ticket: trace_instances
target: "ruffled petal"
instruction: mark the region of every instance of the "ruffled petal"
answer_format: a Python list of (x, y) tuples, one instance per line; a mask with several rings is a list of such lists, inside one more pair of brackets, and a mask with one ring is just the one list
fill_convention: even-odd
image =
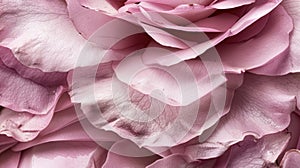
[[(126, 72), (123, 79), (127, 82), (139, 84), (146, 84), (139, 87), (133, 88), (138, 85), (129, 85), (120, 81), (115, 77), (92, 76), (93, 74), (92, 70), (87, 70), (88, 74), (82, 73), (76, 73), (78, 76), (70, 82), (71, 89), (70, 94), (73, 103), (80, 103), (80, 108), (90, 121), (95, 127), (115, 132), (124, 138), (131, 140), (140, 146), (149, 147), (172, 146), (187, 141), (196, 136), (201, 134), (206, 130), (214, 126), (221, 116), (228, 112), (234, 89), (238, 84), (234, 84), (237, 80), (239, 84), (240, 82), (237, 77), (234, 82), (228, 83), (228, 88), (223, 84), (198, 97), (183, 106), (181, 101), (176, 102), (172, 90), (176, 90), (177, 86), (180, 88), (180, 78), (177, 79), (178, 83), (174, 89), (169, 90), (168, 83), (175, 83), (172, 81), (168, 81), (167, 78), (162, 78), (158, 81), (160, 85), (156, 84), (154, 80), (144, 81), (148, 78), (135, 78), (135, 71), (129, 72), (130, 68), (126, 71), (134, 76), (126, 78)], [(203, 71), (199, 71), (199, 62), (196, 61), (189, 64), (192, 72), (196, 72), (194, 76), (201, 76)], [(185, 96), (191, 96), (199, 91), (189, 92), (192, 89), (197, 89), (197, 83), (192, 84), (190, 87), (186, 87), (182, 89), (182, 95), (189, 93)], [(173, 76), (185, 71), (187, 67), (178, 68), (174, 71)], [(148, 69), (140, 72), (149, 72), (147, 76), (155, 75), (156, 69)], [(159, 90), (166, 92), (165, 100)], [(146, 93), (142, 93), (139, 89), (145, 89)], [(185, 79), (187, 79), (188, 72), (184, 74)], [(134, 68), (131, 64), (123, 64), (128, 66)], [(127, 69), (125, 69), (116, 73), (121, 73)], [(135, 67), (140, 63), (135, 62)], [(182, 131), (176, 131), (179, 127)], [(165, 71), (156, 71), (159, 73)], [(179, 105), (174, 106), (174, 103)], [(189, 80), (182, 80), (184, 82)], [(149, 83), (152, 84), (147, 87)], [(133, 79), (130, 81), (126, 80)]]
[[(248, 27), (261, 18), (269, 13), (279, 5), (281, 1), (273, 0), (272, 1), (268, 1), (260, 4), (257, 4), (243, 16), (229, 29), (224, 33), (222, 33), (215, 37), (209, 40), (196, 45), (188, 49), (178, 51), (174, 54), (169, 54), (163, 55), (156, 59), (151, 61), (155, 63), (168, 66), (176, 64), (184, 60), (195, 58), (200, 55), (207, 51), (209, 49), (215, 46), (221, 42), (228, 37), (233, 36), (239, 33)], [(174, 55), (178, 56), (174, 58)]]
[(232, 145), (242, 140), (246, 135), (252, 135), (259, 138), (267, 134), (279, 132), (286, 128), (290, 122), (290, 113), (294, 111), (299, 105), (298, 96), (299, 80), (300, 76), (296, 74), (279, 77), (270, 77), (246, 74), (243, 84), (235, 93), (230, 112), (221, 119), (214, 133), (208, 138), (206, 142), (195, 145), (192, 145), (186, 148), (186, 153), (191, 155), (194, 158), (198, 158), (205, 159), (219, 156), (228, 148)]
[[(273, 59), (275, 59), (281, 55), (286, 55), (289, 45), (289, 33), (292, 31), (293, 27), (292, 21), (289, 16), (283, 8), (279, 6), (271, 13), (267, 23), (263, 30), (253, 38), (252, 38), (245, 42), (245, 41), (238, 43), (224, 43), (220, 44), (217, 48), (224, 64), (225, 71), (233, 72), (240, 73), (238, 72), (249, 70), (262, 66)], [(272, 72), (272, 70), (267, 70), (260, 72), (254, 69), (255, 73), (268, 74), (268, 72)], [(268, 68), (273, 68), (272, 66)]]
[(33, 114), (25, 112), (17, 112), (7, 109), (5, 109), (1, 111), (0, 122), (0, 134), (4, 134), (17, 140), (20, 141), (24, 142), (25, 141), (29, 141), (33, 139), (38, 135), (40, 131), (47, 127), (50, 122), (53, 115), (53, 110), (46, 114), (42, 115)]

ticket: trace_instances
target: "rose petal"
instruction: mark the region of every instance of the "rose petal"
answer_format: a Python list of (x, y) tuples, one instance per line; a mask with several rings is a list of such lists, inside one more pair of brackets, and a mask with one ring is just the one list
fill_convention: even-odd
[(0, 158), (0, 162), (2, 167), (13, 168), (14, 168), (18, 167), (19, 163), (19, 160), (21, 156), (21, 152), (15, 152), (8, 150), (3, 153), (1, 153)]
[[(169, 67), (155, 66), (148, 66), (143, 62), (143, 58), (147, 57), (156, 58), (161, 54), (173, 52), (171, 51), (165, 50), (158, 48), (149, 48), (144, 51), (142, 58), (139, 53), (138, 53), (122, 60), (115, 69), (115, 71), (117, 78), (131, 87), (149, 96), (153, 91), (158, 90), (164, 92), (161, 94), (153, 94), (151, 96), (165, 103), (176, 106), (187, 105), (193, 102), (207, 94), (219, 86), (225, 83), (226, 80), (221, 73), (222, 69), (210, 69), (209, 66), (218, 66), (216, 65), (210, 65), (210, 62), (203, 59), (203, 63), (201, 60), (192, 60), (180, 63)], [(210, 52), (214, 55), (216, 53)]]
[(0, 154), (13, 146), (18, 142), (14, 139), (9, 137), (8, 137), (5, 135), (0, 135)]
[[(187, 106), (178, 107), (169, 105), (157, 100), (150, 95), (146, 95), (138, 91), (119, 81), (115, 78), (107, 77), (106, 78), (100, 77), (95, 78), (88, 74), (83, 73), (81, 78), (77, 78), (76, 82), (70, 83), (72, 89), (70, 93), (71, 97), (73, 103), (80, 103), (80, 108), (95, 127), (116, 132), (123, 137), (131, 140), (140, 146), (149, 147), (156, 147), (177, 145), (179, 143), (187, 141), (196, 136), (201, 134), (207, 129), (212, 127), (219, 119), (222, 115), (227, 113), (230, 103), (232, 94), (232, 90), (228, 89), (223, 85), (217, 88), (215, 92), (207, 95)], [(85, 82), (91, 80), (96, 83), (91, 83)], [(182, 131), (176, 131), (179, 127)], [(80, 84), (80, 81), (86, 81)], [(236, 85), (230, 84), (231, 87)]]
[(226, 167), (230, 168), (241, 167), (263, 167), (267, 165), (271, 165), (274, 164), (277, 158), (286, 146), (288, 142), (290, 137), (289, 134), (283, 133), (278, 133), (276, 134), (264, 136), (263, 138), (257, 140), (253, 138), (248, 137), (243, 141), (238, 144), (233, 146), (230, 153), (230, 157), (228, 161), (228, 163)]
[(195, 58), (200, 55), (202, 54), (210, 48), (215, 46), (225, 39), (226, 38), (237, 34), (255, 22), (262, 17), (268, 14), (269, 13), (278, 6), (281, 1), (273, 0), (272, 1), (268, 1), (264, 3), (256, 5), (241, 18), (226, 32), (210, 40), (196, 45), (191, 48), (185, 50), (181, 50), (176, 53), (175, 55), (176, 55), (180, 56), (174, 58), (174, 54), (171, 54), (164, 55), (155, 60), (150, 60), (154, 63), (156, 63), (169, 66), (180, 62), (184, 60)]
[(19, 168), (29, 168), (27, 167), (35, 168), (46, 167), (44, 168), (61, 167), (100, 167), (106, 154), (106, 151), (99, 147), (93, 142), (57, 142), (53, 143), (49, 143), (37, 146), (22, 152), (22, 156), (19, 163)]
[(103, 168), (110, 168), (125, 167), (144, 168), (148, 165), (155, 161), (155, 160), (159, 158), (157, 155), (149, 156), (142, 157), (136, 156), (124, 155), (117, 153), (111, 151), (118, 150), (120, 149), (118, 148), (124, 148), (123, 144), (119, 142), (117, 143), (115, 143), (108, 152), (106, 160), (103, 166)]
[(281, 65), (276, 69), (277, 74), (286, 74), (290, 72), (299, 72), (300, 70), (300, 64), (299, 55), (300, 51), (298, 46), (300, 45), (299, 41), (300, 37), (300, 33), (299, 29), (300, 25), (300, 16), (299, 11), (300, 1), (288, 0), (284, 0), (282, 4), (291, 18), (293, 19), (294, 27), (293, 31), (291, 34), (290, 44), (288, 57), (283, 58), (280, 63), (276, 63), (276, 65)]
[(65, 2), (57, 0), (53, 1), (42, 1), (37, 3), (33, 0), (13, 2), (9, 0), (1, 1), (1, 15), (0, 20), (1, 24), (0, 45), (11, 49), (16, 58), (23, 64), (29, 67), (37, 68), (47, 72), (52, 71), (67, 71), (71, 69), (75, 66), (77, 55), (85, 41), (73, 26), (73, 24), (69, 18)]
[(248, 5), (253, 3), (256, 1), (254, 0), (218, 0), (217, 2), (210, 6), (213, 8), (220, 9), (227, 9), (239, 7), (244, 5)]
[[(216, 48), (219, 52), (226, 71), (235, 72), (245, 71), (262, 66), (271, 60), (286, 54), (286, 50), (288, 49), (289, 45), (289, 34), (292, 30), (293, 27), (291, 19), (283, 8), (279, 6), (271, 13), (268, 21), (266, 25), (262, 31), (253, 38), (245, 42), (228, 44), (229, 43), (223, 43)], [(255, 73), (259, 73), (256, 69)], [(268, 68), (273, 68), (272, 66)], [(277, 42), (280, 41), (280, 43)]]
[(1, 111), (0, 120), (0, 134), (4, 134), (17, 140), (20, 141), (24, 142), (29, 141), (33, 139), (38, 135), (40, 131), (47, 127), (50, 122), (51, 119), (53, 114), (53, 110), (49, 112), (50, 113), (44, 115), (40, 115), (23, 112), (17, 112), (7, 109), (5, 109)]
[[(49, 73), (42, 73), (41, 71), (34, 69), (26, 68), (23, 66), (17, 66), (21, 64), (16, 62), (16, 60), (12, 59), (13, 56), (10, 51), (6, 48), (0, 47), (0, 54), (5, 56), (5, 62), (9, 62), (10, 67), (17, 65), (14, 70), (8, 67), (0, 60), (0, 74), (1, 78), (6, 80), (0, 86), (0, 105), (11, 109), (17, 111), (25, 111), (34, 114), (48, 114), (52, 109), (53, 111), (59, 97), (62, 93), (64, 89), (63, 83), (65, 83), (65, 74), (61, 74)], [(47, 84), (42, 83), (42, 80), (50, 83)]]
[[(183, 167), (201, 166), (203, 167), (206, 165), (201, 165), (201, 161), (190, 163), (192, 162), (191, 159), (184, 155), (177, 154), (173, 154), (173, 155), (168, 156), (161, 159), (155, 161), (155, 162), (145, 168), (162, 168), (162, 167), (166, 168)], [(206, 166), (208, 166), (207, 164)]]
[(287, 152), (284, 157), (280, 165), (282, 166), (280, 167), (287, 168), (291, 168), (298, 167), (300, 163), (300, 151), (298, 150), (291, 150)]
[(109, 3), (105, 0), (101, 1), (93, 0), (79, 0), (80, 4), (85, 7), (88, 8), (95, 10), (99, 10), (107, 12), (109, 14), (116, 14), (117, 12), (117, 10)]
[[(96, 6), (101, 5), (102, 7), (106, 7), (101, 4), (106, 2), (104, 1), (98, 1), (94, 3), (93, 2), (95, 1), (85, 0), (67, 0), (67, 5), (69, 17), (71, 18), (77, 30), (87, 39), (100, 27), (104, 24), (113, 19), (113, 18), (104, 13), (100, 11), (95, 11), (91, 9), (88, 9), (84, 7), (86, 5), (90, 7), (95, 5), (95, 3), (102, 3)], [(89, 4), (92, 3), (94, 4)]]
[(295, 106), (299, 107), (299, 102), (296, 102), (296, 97), (298, 97), (299, 80), (299, 75), (291, 75), (280, 77), (269, 77), (247, 74), (246, 73), (243, 85), (242, 85), (235, 93), (230, 112), (222, 118), (214, 132), (204, 143), (190, 146), (186, 149), (186, 153), (191, 155), (195, 158), (205, 159), (220, 156), (227, 148), (243, 139), (246, 135), (252, 135), (259, 138), (267, 134), (274, 133), (281, 131), (287, 127), (290, 121), (290, 113), (295, 110)]
[[(70, 108), (60, 112), (56, 112), (51, 122), (48, 127), (43, 130), (36, 139), (28, 142), (19, 143), (11, 149), (17, 151), (21, 151), (32, 147), (38, 145), (43, 144), (48, 142), (63, 141), (115, 141), (120, 140), (115, 134), (101, 130), (96, 129), (90, 124), (84, 120), (84, 116), (77, 115), (74, 108)], [(83, 120), (80, 123), (79, 120)]]

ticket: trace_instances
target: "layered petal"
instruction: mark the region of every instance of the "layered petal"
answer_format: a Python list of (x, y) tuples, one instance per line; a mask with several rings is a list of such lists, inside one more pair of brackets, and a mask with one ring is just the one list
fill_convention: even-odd
[(300, 162), (300, 151), (298, 150), (291, 150), (287, 152), (282, 160), (282, 161), (280, 165), (284, 168), (293, 168), (298, 166)]
[(235, 93), (230, 112), (221, 119), (213, 134), (208, 138), (206, 142), (190, 146), (186, 148), (186, 153), (195, 158), (200, 158), (205, 159), (219, 156), (230, 146), (244, 139), (245, 136), (252, 135), (258, 138), (271, 133), (275, 133), (283, 130), (290, 124), (290, 113), (294, 111), (296, 107), (299, 107), (298, 95), (299, 81), (299, 74), (290, 75), (279, 77), (270, 77), (246, 74), (243, 84)]
[[(37, 69), (28, 68), (20, 64), (13, 56), (10, 50), (1, 46), (0, 51), (1, 58), (0, 63), (0, 74), (2, 79), (5, 79), (5, 83), (2, 83), (0, 87), (1, 94), (0, 99), (0, 105), (7, 107), (15, 111), (23, 111), (28, 112), (32, 114), (47, 114), (54, 110), (56, 104), (60, 96), (64, 91), (66, 83), (66, 73), (44, 73)], [(47, 82), (46, 84), (43, 82)]]
[[(286, 55), (290, 42), (289, 41), (289, 33), (292, 31), (293, 27), (292, 21), (290, 17), (286, 12), (283, 7), (280, 6), (271, 13), (265, 26), (261, 32), (254, 37), (246, 41), (243, 41), (239, 43), (223, 43), (216, 47), (219, 53), (224, 64), (225, 71), (234, 72), (239, 72), (253, 69), (262, 66), (272, 60), (276, 59), (282, 55)], [(254, 73), (268, 74), (268, 72), (273, 72), (272, 68), (278, 68), (276, 67), (268, 67), (271, 69), (260, 72), (256, 69)]]
[(1, 1), (1, 15), (0, 20), (1, 26), (0, 45), (11, 49), (14, 55), (20, 62), (28, 67), (38, 68), (44, 71), (68, 71), (74, 67), (77, 60), (77, 55), (85, 41), (76, 30), (68, 15), (65, 2), (57, 0), (53, 1), (39, 1), (38, 3), (34, 1), (23, 1), (13, 2), (9, 0)]
[(262, 138), (257, 140), (252, 137), (246, 137), (244, 141), (240, 142), (238, 145), (234, 145), (231, 149), (230, 154), (230, 158), (228, 159), (226, 167), (231, 168), (239, 167), (243, 167), (247, 168), (254, 167), (275, 166), (275, 162), (277, 158), (286, 146), (289, 140), (290, 136), (289, 134), (285, 133), (276, 133), (278, 134), (267, 135)]

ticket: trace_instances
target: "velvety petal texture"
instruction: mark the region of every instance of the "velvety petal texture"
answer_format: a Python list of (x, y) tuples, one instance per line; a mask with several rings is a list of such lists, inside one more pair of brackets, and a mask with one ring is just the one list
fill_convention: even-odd
[(300, 22), (300, 0), (99, 0), (0, 0), (0, 168), (50, 168), (54, 167), (89, 168), (241, 168), (297, 168), (300, 163), (300, 91), (300, 62), (299, 58)]

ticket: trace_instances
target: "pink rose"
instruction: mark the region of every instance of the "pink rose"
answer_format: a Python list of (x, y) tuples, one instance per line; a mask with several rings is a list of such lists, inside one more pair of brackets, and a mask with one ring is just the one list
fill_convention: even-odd
[(298, 47), (299, 9), (300, 2), (287, 0), (186, 0), (182, 1), (132, 0), (110, 0), (102, 1), (86, 0), (20, 1), (2, 0), (0, 4), (0, 74), (3, 79), (0, 85), (0, 104), (3, 108), (0, 115), (0, 163), (5, 167), (144, 167), (152, 168), (173, 167), (294, 167), (299, 163), (299, 107), (299, 54)]

